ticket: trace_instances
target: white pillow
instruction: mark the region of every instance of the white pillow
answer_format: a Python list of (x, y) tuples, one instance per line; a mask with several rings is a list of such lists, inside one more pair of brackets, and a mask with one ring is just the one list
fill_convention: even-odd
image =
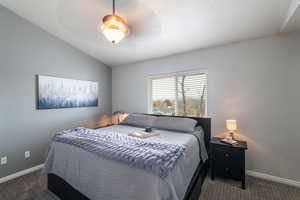
[(171, 117), (157, 117), (153, 125), (153, 127), (161, 129), (171, 130), (175, 131), (188, 132), (193, 132), (195, 127), (197, 123), (197, 121), (193, 119), (189, 118)]
[(140, 114), (130, 114), (120, 123), (123, 125), (129, 125), (141, 127), (152, 127), (154, 122), (155, 121), (157, 117), (155, 116)]

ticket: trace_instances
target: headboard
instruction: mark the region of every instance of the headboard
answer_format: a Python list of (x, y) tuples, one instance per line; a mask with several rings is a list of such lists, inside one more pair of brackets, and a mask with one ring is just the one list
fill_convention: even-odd
[(209, 143), (211, 139), (211, 118), (207, 118), (193, 117), (177, 116), (162, 115), (150, 114), (145, 114), (148, 115), (164, 117), (172, 117), (185, 118), (189, 118), (193, 119), (197, 121), (197, 125), (195, 126), (200, 126), (202, 127), (204, 131), (204, 135), (205, 143), (207, 150), (209, 149)]

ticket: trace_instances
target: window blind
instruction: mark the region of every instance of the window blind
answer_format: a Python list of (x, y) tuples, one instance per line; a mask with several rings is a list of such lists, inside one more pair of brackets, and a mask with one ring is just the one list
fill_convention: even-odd
[(169, 77), (157, 78), (151, 80), (151, 112), (155, 114), (175, 115), (192, 116), (205, 116), (207, 111), (207, 74), (201, 73), (202, 74), (184, 75), (178, 75)]

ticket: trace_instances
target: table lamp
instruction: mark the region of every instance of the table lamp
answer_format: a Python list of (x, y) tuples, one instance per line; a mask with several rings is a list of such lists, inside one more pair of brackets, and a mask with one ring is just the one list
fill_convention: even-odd
[(121, 111), (116, 111), (112, 114), (112, 118), (113, 124), (119, 124), (129, 115), (125, 112)]
[(237, 129), (237, 121), (235, 120), (226, 120), (226, 126), (229, 131), (230, 131), (230, 137), (231, 135), (232, 139), (236, 139), (234, 137), (234, 131), (238, 130)]

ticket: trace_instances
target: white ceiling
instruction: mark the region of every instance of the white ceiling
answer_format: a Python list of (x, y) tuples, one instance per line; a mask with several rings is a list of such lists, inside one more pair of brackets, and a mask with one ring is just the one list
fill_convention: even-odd
[[(165, 56), (181, 52), (197, 49), (210, 47), (243, 40), (262, 37), (279, 33), (282, 27), (284, 30), (292, 19), (287, 19), (292, 0), (116, 0), (117, 13), (127, 21), (132, 30), (128, 38), (115, 45), (109, 43), (101, 33), (97, 32), (97, 25), (101, 20), (104, 15), (111, 13), (111, 0), (0, 0), (0, 4), (44, 29), (50, 33), (69, 43), (110, 66), (115, 66), (157, 57)], [(292, 30), (300, 28), (300, 20), (297, 21), (298, 25), (293, 24)]]

